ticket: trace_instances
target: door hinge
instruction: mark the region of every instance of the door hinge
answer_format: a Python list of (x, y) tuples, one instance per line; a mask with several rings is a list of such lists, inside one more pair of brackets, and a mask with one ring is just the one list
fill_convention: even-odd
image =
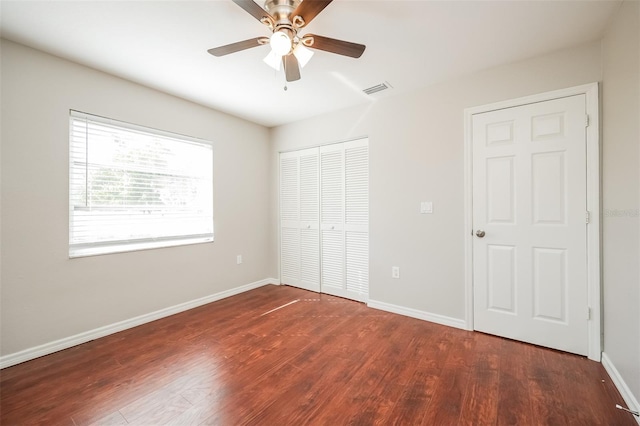
[(591, 308), (589, 307), (587, 307), (587, 318), (585, 319), (590, 320), (591, 320)]
[(590, 222), (590, 211), (586, 211), (586, 224), (589, 224)]
[(590, 123), (590, 117), (589, 115), (585, 115), (585, 127), (589, 127)]

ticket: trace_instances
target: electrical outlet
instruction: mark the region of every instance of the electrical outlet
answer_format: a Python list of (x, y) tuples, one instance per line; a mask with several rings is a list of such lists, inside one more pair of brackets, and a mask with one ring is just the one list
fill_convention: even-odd
[(242, 264), (242, 255), (237, 255), (237, 264)]
[(401, 278), (400, 277), (400, 268), (396, 266), (392, 267), (392, 278), (397, 279)]

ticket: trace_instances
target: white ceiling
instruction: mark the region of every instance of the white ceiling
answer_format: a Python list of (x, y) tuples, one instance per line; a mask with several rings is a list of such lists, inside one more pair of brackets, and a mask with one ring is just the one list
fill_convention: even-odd
[[(302, 72), (302, 80), (288, 84), (286, 92), (283, 72), (277, 73), (261, 61), (270, 49), (266, 45), (219, 58), (207, 54), (209, 48), (268, 34), (268, 29), (230, 0), (170, 1), (61, 1), (1, 0), (0, 24), (3, 37), (195, 102), (268, 126), (275, 126), (419, 88), (456, 76), (531, 57), (601, 38), (620, 0), (457, 1), (335, 0), (303, 31), (364, 44), (368, 47), (360, 60), (318, 51)], [(394, 88), (370, 97), (361, 90), (387, 80)]]

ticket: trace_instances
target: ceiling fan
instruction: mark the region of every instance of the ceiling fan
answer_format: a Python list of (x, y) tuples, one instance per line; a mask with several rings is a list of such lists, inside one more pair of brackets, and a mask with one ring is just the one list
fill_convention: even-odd
[(286, 79), (289, 83), (300, 79), (300, 67), (304, 67), (314, 53), (307, 48), (316, 49), (351, 57), (359, 58), (367, 47), (364, 45), (311, 34), (299, 35), (298, 32), (311, 22), (333, 0), (265, 0), (264, 9), (252, 0), (231, 0), (270, 29), (273, 34), (269, 37), (258, 37), (214, 48), (207, 50), (211, 54), (218, 57), (251, 48), (267, 44), (271, 45), (271, 51), (264, 61), (274, 69), (279, 70), (281, 61), (284, 66)]

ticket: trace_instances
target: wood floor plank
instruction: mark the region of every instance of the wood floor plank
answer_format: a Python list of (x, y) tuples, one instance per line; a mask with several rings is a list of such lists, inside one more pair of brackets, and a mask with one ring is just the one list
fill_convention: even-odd
[(516, 425), (525, 424), (531, 421), (534, 417), (531, 409), (529, 389), (529, 367), (528, 356), (531, 346), (518, 343), (510, 340), (504, 339), (499, 350), (502, 355), (500, 362), (500, 382), (497, 399), (497, 425)]
[(496, 425), (498, 400), (500, 381), (500, 369), (501, 357), (494, 349), (502, 345), (501, 339), (494, 336), (484, 336), (477, 333), (474, 337), (476, 341), (472, 362), (473, 366), (462, 409), (459, 424), (464, 425)]
[(581, 424), (590, 425), (637, 425), (631, 416), (614, 408), (623, 401), (601, 365), (580, 357), (492, 336), (452, 328), (368, 308), (365, 304), (285, 286), (265, 286), (0, 371), (0, 425), (75, 425), (297, 425), (351, 424), (382, 425), (456, 425), (460, 424), (539, 425)]
[(122, 414), (118, 410), (106, 416), (96, 420), (91, 426), (121, 426), (129, 424)]
[(411, 346), (416, 343), (406, 331), (402, 324), (388, 320), (384, 322), (393, 326), (382, 330), (382, 335), (386, 335), (386, 344), (372, 347), (364, 363), (358, 368), (350, 382), (350, 386), (338, 389), (332, 402), (344, 408), (341, 410), (321, 411), (321, 415), (316, 418), (320, 424), (372, 424), (375, 420), (386, 416), (400, 396), (405, 384), (409, 381), (407, 373), (411, 367), (406, 363), (407, 355), (411, 350)]
[(551, 374), (551, 380), (558, 398), (557, 404), (567, 419), (571, 422), (585, 424), (589, 423), (600, 424), (622, 424), (617, 422), (629, 417), (627, 413), (620, 411), (614, 410), (615, 405), (603, 398), (599, 397), (598, 393), (601, 388), (602, 376), (599, 371), (602, 366), (583, 358), (577, 358), (569, 354), (551, 350), (544, 350), (543, 356)]
[[(259, 376), (251, 383), (247, 383), (239, 394), (234, 395), (227, 405), (238, 411), (235, 417), (239, 424), (276, 424), (270, 416), (276, 415), (279, 422), (282, 417), (281, 411), (277, 408), (279, 402), (284, 402), (287, 407), (294, 407), (297, 411), (306, 412), (304, 406), (307, 401), (316, 401), (312, 395), (303, 394), (310, 386), (315, 393), (323, 387), (318, 380), (331, 378), (330, 372), (344, 373), (340, 361), (331, 357), (332, 349), (341, 339), (349, 339), (348, 335), (337, 331), (341, 326), (349, 321), (348, 317), (334, 316), (331, 322), (325, 325), (324, 334), (301, 332), (300, 330), (316, 328), (317, 319), (324, 314), (315, 307), (307, 307), (297, 305), (286, 313), (279, 312), (271, 316), (274, 320), (289, 323), (287, 327), (276, 327), (279, 339), (284, 337), (286, 344), (276, 356), (282, 363), (266, 363), (277, 366), (266, 375)], [(239, 407), (233, 403), (238, 400), (252, 400), (252, 405)], [(338, 378), (329, 381), (335, 386), (341, 385)], [(287, 393), (293, 389), (293, 396)], [(304, 383), (300, 384), (298, 378), (302, 379)], [(328, 312), (324, 313), (335, 313), (335, 309)], [(357, 364), (352, 363), (352, 368)]]
[(423, 418), (423, 424), (458, 424), (463, 408), (463, 404), (468, 386), (473, 365), (471, 360), (474, 354), (475, 342), (473, 333), (455, 330), (448, 335), (451, 337), (450, 346), (447, 356), (438, 366), (439, 370), (437, 384), (434, 397), (430, 400)]
[(162, 389), (144, 396), (122, 407), (119, 411), (129, 424), (164, 424), (191, 408), (192, 404), (180, 395), (174, 393), (169, 389)]
[[(332, 351), (334, 337), (324, 341), (320, 341), (309, 347), (291, 362), (298, 367), (299, 372), (305, 374), (298, 374), (284, 390), (264, 411), (254, 418), (258, 424), (281, 424), (289, 421), (296, 424), (308, 424), (313, 417), (324, 411), (321, 407), (325, 407), (338, 390), (357, 386), (355, 376), (362, 367), (364, 361), (362, 348), (355, 348), (357, 357), (346, 356), (341, 350)], [(348, 333), (344, 333), (340, 339), (339, 347), (346, 345), (357, 346), (352, 337)]]
[(191, 407), (178, 416), (166, 423), (167, 426), (193, 426), (200, 425), (207, 421), (211, 416), (218, 412), (218, 408), (205, 404), (195, 405)]

